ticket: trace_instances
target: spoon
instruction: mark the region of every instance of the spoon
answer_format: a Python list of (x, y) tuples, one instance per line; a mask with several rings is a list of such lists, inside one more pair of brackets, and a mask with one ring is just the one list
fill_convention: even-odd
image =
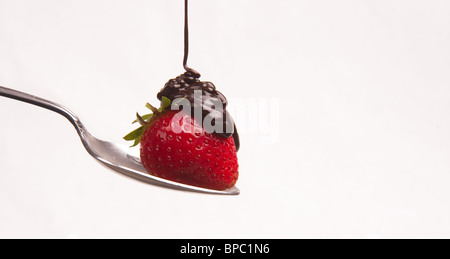
[(211, 194), (232, 195), (238, 195), (240, 192), (236, 186), (223, 191), (214, 190), (183, 184), (150, 175), (143, 166), (139, 157), (132, 155), (127, 152), (128, 147), (119, 145), (96, 138), (89, 133), (76, 115), (65, 107), (56, 103), (26, 93), (0, 86), (0, 96), (2, 96), (31, 104), (53, 111), (63, 116), (70, 121), (75, 128), (80, 138), (82, 143), (89, 154), (102, 164), (107, 167), (123, 175), (145, 183), (161, 187), (184, 191), (188, 191)]

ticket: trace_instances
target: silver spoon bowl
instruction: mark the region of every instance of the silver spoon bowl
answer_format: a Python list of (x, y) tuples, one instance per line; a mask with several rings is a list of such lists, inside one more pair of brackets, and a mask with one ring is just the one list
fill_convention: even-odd
[(237, 195), (241, 192), (235, 187), (222, 191), (208, 189), (179, 183), (150, 175), (143, 166), (139, 157), (134, 156), (127, 152), (128, 147), (119, 145), (96, 138), (89, 133), (76, 115), (65, 107), (56, 103), (26, 93), (0, 86), (0, 95), (9, 98), (21, 101), (47, 109), (57, 113), (68, 119), (75, 128), (84, 146), (88, 153), (103, 165), (123, 175), (145, 183), (157, 186), (176, 190), (196, 192), (211, 194), (232, 195)]

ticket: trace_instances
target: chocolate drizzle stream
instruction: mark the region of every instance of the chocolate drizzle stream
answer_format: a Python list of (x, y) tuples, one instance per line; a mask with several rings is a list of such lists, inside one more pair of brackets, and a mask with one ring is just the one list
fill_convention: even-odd
[(184, 69), (188, 72), (195, 78), (200, 78), (201, 75), (196, 71), (193, 69), (188, 67), (187, 64), (188, 57), (189, 51), (189, 35), (188, 16), (188, 0), (185, 0), (185, 17), (184, 24), (185, 22), (184, 31), (184, 52), (183, 65)]
[[(197, 121), (205, 122), (206, 121), (211, 121), (212, 128), (208, 128), (204, 123), (205, 130), (211, 132), (225, 138), (233, 137), (236, 147), (238, 151), (240, 146), (239, 136), (233, 120), (226, 109), (228, 102), (224, 95), (217, 90), (213, 83), (201, 81), (199, 79), (201, 75), (193, 69), (187, 66), (187, 62), (189, 50), (188, 10), (188, 0), (185, 0), (185, 10), (184, 49), (183, 66), (186, 72), (173, 79), (169, 80), (161, 91), (156, 95), (159, 100), (164, 96), (173, 101), (178, 98), (185, 98), (191, 103), (191, 112)], [(195, 91), (201, 91), (201, 95), (196, 95)], [(217, 128), (223, 129), (217, 132)], [(201, 113), (197, 112), (201, 110)]]

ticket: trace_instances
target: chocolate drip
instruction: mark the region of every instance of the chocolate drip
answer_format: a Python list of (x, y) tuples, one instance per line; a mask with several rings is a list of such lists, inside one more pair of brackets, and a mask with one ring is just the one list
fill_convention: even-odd
[(200, 74), (198, 72), (191, 68), (187, 66), (187, 63), (189, 51), (189, 35), (188, 16), (188, 0), (185, 0), (185, 17), (184, 24), (185, 22), (184, 31), (184, 52), (183, 65), (184, 69), (188, 72), (195, 78), (200, 78)]
[[(201, 81), (189, 71), (177, 77), (168, 81), (162, 90), (157, 95), (157, 97), (160, 101), (164, 95), (173, 102), (175, 100), (184, 98), (189, 101), (191, 109), (191, 113), (198, 122), (203, 122), (207, 121), (212, 123), (203, 123), (205, 131), (219, 135), (225, 138), (233, 137), (237, 150), (240, 148), (240, 142), (236, 127), (230, 114), (227, 112), (226, 107), (228, 103), (224, 95), (217, 90), (213, 83)], [(200, 91), (202, 94), (196, 94), (196, 91)]]

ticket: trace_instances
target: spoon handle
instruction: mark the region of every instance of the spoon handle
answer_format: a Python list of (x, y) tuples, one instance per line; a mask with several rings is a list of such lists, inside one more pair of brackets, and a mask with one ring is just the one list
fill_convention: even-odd
[(61, 105), (45, 99), (35, 96), (22, 92), (12, 89), (0, 86), (0, 96), (2, 96), (24, 102), (44, 108), (55, 112), (63, 116), (69, 120), (76, 129), (80, 136), (85, 131), (84, 127), (77, 116), (67, 108)]

